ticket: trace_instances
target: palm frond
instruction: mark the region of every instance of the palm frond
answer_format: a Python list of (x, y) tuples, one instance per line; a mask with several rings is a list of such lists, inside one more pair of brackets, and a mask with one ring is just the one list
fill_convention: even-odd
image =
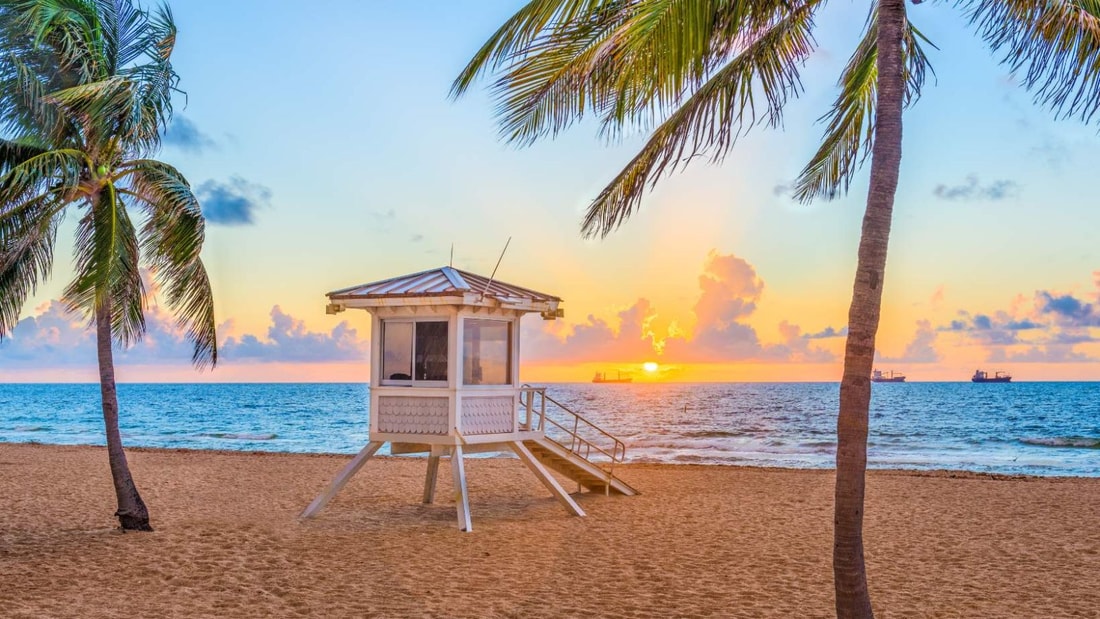
[(964, 8), (971, 23), (995, 52), (1003, 52), (1003, 61), (1015, 73), (1022, 75), (1023, 85), (1033, 93), (1037, 102), (1051, 109), (1060, 118), (1076, 117), (1091, 123), (1100, 109), (1100, 0), (957, 0), (956, 4)]
[(98, 120), (109, 124), (108, 130), (127, 124), (121, 117), (129, 113), (133, 96), (134, 84), (123, 76), (114, 75), (102, 80), (84, 83), (68, 88), (50, 93), (44, 97), (47, 101), (61, 106), (72, 115), (84, 118), (88, 122)]
[(585, 115), (586, 109), (599, 107), (601, 99), (607, 96), (607, 60), (613, 47), (614, 25), (622, 20), (622, 13), (604, 12), (579, 24), (565, 26), (542, 39), (534, 42), (527, 48), (528, 54), (515, 60), (491, 86), (491, 93), (496, 102), (496, 113), (500, 121), (502, 138), (526, 145), (547, 134), (555, 135)]
[(0, 340), (17, 325), (21, 310), (28, 297), (36, 291), (39, 284), (48, 277), (52, 268), (57, 230), (63, 205), (45, 195), (38, 200), (36, 205), (17, 212), (0, 215)]
[[(840, 92), (832, 108), (821, 120), (829, 120), (822, 143), (799, 176), (795, 184), (794, 197), (805, 204), (817, 198), (832, 199), (847, 192), (852, 179), (871, 153), (874, 137), (874, 124), (878, 75), (877, 62), (877, 5), (871, 9), (863, 36), (845, 69), (840, 80)], [(931, 65), (919, 42), (928, 40), (910, 24), (907, 24), (906, 36), (903, 41), (903, 53), (905, 61), (905, 105), (911, 105), (919, 96), (927, 71), (931, 71)]]
[[(664, 175), (683, 167), (694, 157), (709, 151), (712, 162), (721, 160), (742, 133), (763, 119), (772, 124), (779, 122), (782, 109), (789, 97), (800, 89), (799, 66), (812, 51), (814, 44), (811, 31), (816, 3), (806, 3), (744, 44), (740, 52), (688, 98), (679, 109), (657, 128), (642, 150), (599, 195), (588, 208), (582, 226), (582, 232), (586, 237), (605, 236), (622, 224), (637, 208), (647, 188)], [(763, 104), (757, 102), (758, 95), (764, 99)]]
[(37, 45), (50, 47), (57, 53), (62, 67), (79, 75), (81, 81), (92, 81), (108, 74), (103, 54), (103, 31), (98, 16), (96, 3), (92, 0), (18, 0), (12, 4), (18, 12), (21, 25), (33, 38)]
[(0, 138), (0, 179), (17, 166), (37, 156), (45, 154), (47, 150), (39, 147), (39, 146), (21, 141), (11, 140)]
[(135, 229), (129, 217), (122, 199), (115, 193), (113, 185), (108, 184), (78, 223), (74, 278), (65, 289), (64, 298), (71, 310), (83, 312), (90, 319), (109, 296), (111, 303), (113, 337), (124, 346), (128, 346), (140, 340), (145, 330), (144, 313), (145, 295), (139, 267), (139, 246)]
[(607, 73), (612, 79), (611, 95), (604, 103), (602, 114), (603, 132), (613, 138), (626, 127), (649, 129), (655, 119), (667, 117), (715, 71), (782, 20), (806, 10), (814, 11), (822, 2), (818, 0), (729, 0), (722, 2), (711, 2), (684, 0), (655, 0), (641, 3), (631, 8), (630, 17), (617, 29), (615, 49), (609, 56)]
[(0, 179), (0, 213), (19, 208), (23, 203), (49, 191), (58, 191), (74, 198), (82, 192), (81, 183), (90, 163), (83, 152), (72, 149), (60, 149), (36, 153), (12, 166)]
[(458, 98), (484, 73), (501, 67), (509, 63), (548, 28), (560, 23), (571, 23), (579, 16), (595, 15), (602, 7), (613, 7), (624, 4), (630, 0), (531, 0), (499, 28), (475, 54), (471, 60), (451, 85), (451, 98)]
[(668, 115), (718, 67), (738, 53), (740, 47), (756, 38), (790, 12), (820, 1), (740, 0), (718, 3), (695, 0), (643, 0), (630, 2), (607, 2), (590, 7), (591, 11), (547, 23), (525, 43), (495, 57), (495, 66), (504, 67), (490, 88), (504, 139), (525, 145), (547, 135), (554, 135), (592, 112), (601, 118), (604, 133), (612, 136), (627, 126), (649, 127), (655, 118)]
[[(64, 108), (69, 117), (78, 119), (83, 141), (94, 150), (109, 151), (108, 143), (116, 140), (127, 148), (130, 156), (145, 157), (160, 146), (160, 134), (172, 116), (171, 94), (177, 90), (178, 78), (169, 60), (175, 44), (176, 30), (170, 10), (164, 7), (150, 13), (139, 8), (130, 0), (12, 0), (18, 7), (18, 18), (38, 48), (49, 49), (71, 78), (47, 93), (38, 93), (38, 99)], [(4, 108), (0, 94), (0, 112)]]
[(127, 164), (122, 174), (126, 179), (126, 186), (120, 190), (133, 202), (145, 210), (147, 217), (141, 232), (143, 254), (156, 280), (166, 292), (168, 304), (194, 347), (192, 362), (200, 368), (217, 365), (216, 327), (211, 286), (200, 256), (205, 237), (205, 222), (198, 202), (185, 178), (172, 166), (152, 160), (138, 160)]
[[(0, 0), (0, 134), (8, 138), (0, 142), (0, 282), (0, 329), (11, 327), (28, 292), (50, 268), (56, 226), (65, 206), (83, 202), (87, 207), (77, 226), (74, 276), (63, 293), (68, 305), (93, 319), (97, 310), (109, 304), (113, 337), (127, 347), (144, 335), (145, 292), (139, 267), (144, 249), (165, 281), (169, 299), (196, 343), (195, 363), (211, 363), (216, 359), (213, 314), (209, 280), (198, 257), (203, 237), (203, 216), (186, 182), (172, 167), (139, 158), (160, 146), (160, 134), (172, 116), (171, 97), (179, 81), (170, 61), (177, 34), (171, 12), (166, 6), (146, 12), (132, 0)], [(128, 204), (142, 207), (150, 215), (140, 237), (127, 211)]]
[(46, 98), (47, 93), (65, 83), (66, 75), (52, 62), (49, 54), (43, 54), (25, 46), (30, 39), (16, 41), (6, 38), (0, 44), (16, 46), (7, 54), (0, 53), (0, 130), (10, 136), (25, 141), (33, 138), (45, 145), (64, 146), (66, 134), (71, 132), (71, 126), (66, 118)]
[(48, 275), (52, 267), (56, 231), (65, 205), (78, 194), (84, 160), (76, 151), (46, 151), (16, 142), (0, 140), (0, 336), (14, 327), (23, 304), (27, 298)]

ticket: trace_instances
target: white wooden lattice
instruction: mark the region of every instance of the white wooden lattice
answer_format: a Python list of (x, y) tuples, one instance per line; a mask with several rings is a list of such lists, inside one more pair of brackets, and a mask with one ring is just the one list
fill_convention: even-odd
[(413, 397), (379, 396), (378, 427), (380, 432), (388, 433), (411, 434), (444, 435), (448, 434), (448, 399), (439, 397)]
[(514, 399), (510, 396), (474, 397), (467, 396), (462, 399), (461, 424), (463, 433), (469, 435), (508, 433), (513, 431), (515, 412)]

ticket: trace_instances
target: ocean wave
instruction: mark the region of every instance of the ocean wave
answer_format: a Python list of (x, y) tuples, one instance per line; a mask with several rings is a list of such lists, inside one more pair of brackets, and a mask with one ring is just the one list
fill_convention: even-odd
[(198, 436), (210, 438), (237, 440), (262, 441), (277, 439), (278, 435), (274, 433), (227, 433), (219, 432), (217, 433), (203, 433)]
[(699, 431), (688, 431), (681, 434), (683, 437), (690, 438), (731, 438), (744, 436), (743, 432), (720, 431), (712, 430), (703, 430)]
[(1070, 448), (1077, 448), (1100, 449), (1100, 438), (1080, 437), (1054, 437), (1052, 438), (1029, 438), (1021, 439), (1020, 442), (1024, 444), (1047, 447)]
[(41, 432), (48, 431), (52, 428), (45, 426), (32, 425), (30, 426), (16, 426), (12, 429), (17, 432)]

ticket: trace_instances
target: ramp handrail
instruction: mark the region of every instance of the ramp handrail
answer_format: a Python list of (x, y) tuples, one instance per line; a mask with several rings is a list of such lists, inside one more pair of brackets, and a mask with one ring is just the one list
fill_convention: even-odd
[[(520, 389), (520, 402), (526, 413), (526, 418), (521, 425), (527, 430), (536, 429), (543, 432), (546, 436), (572, 453), (605, 471), (610, 479), (613, 475), (614, 465), (624, 461), (626, 448), (625, 443), (576, 412), (546, 394), (546, 388), (524, 384)], [(560, 423), (546, 414), (547, 401), (572, 417), (572, 422)], [(610, 451), (581, 435), (582, 431), (588, 434), (595, 432), (599, 437), (610, 441)], [(546, 433), (547, 423), (569, 436), (568, 444)], [(607, 461), (599, 460), (599, 456), (605, 457)]]

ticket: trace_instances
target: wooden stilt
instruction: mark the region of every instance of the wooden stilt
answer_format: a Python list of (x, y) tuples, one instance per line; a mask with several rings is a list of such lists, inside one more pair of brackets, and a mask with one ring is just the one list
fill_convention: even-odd
[(469, 507), (468, 494), (463, 461), (463, 451), (461, 445), (454, 445), (451, 449), (451, 458), (454, 492), (459, 530), (467, 532), (473, 531)]
[(440, 456), (433, 451), (429, 457), (424, 488), (423, 503), (428, 504), (433, 503), (434, 499)]
[(372, 441), (367, 444), (345, 467), (322, 493), (316, 497), (312, 503), (302, 512), (299, 518), (304, 519), (313, 518), (343, 487), (384, 444), (384, 442)]
[(549, 472), (521, 442), (510, 442), (509, 446), (527, 466), (551, 492), (567, 510), (577, 516), (584, 517), (586, 514), (553, 477)]

